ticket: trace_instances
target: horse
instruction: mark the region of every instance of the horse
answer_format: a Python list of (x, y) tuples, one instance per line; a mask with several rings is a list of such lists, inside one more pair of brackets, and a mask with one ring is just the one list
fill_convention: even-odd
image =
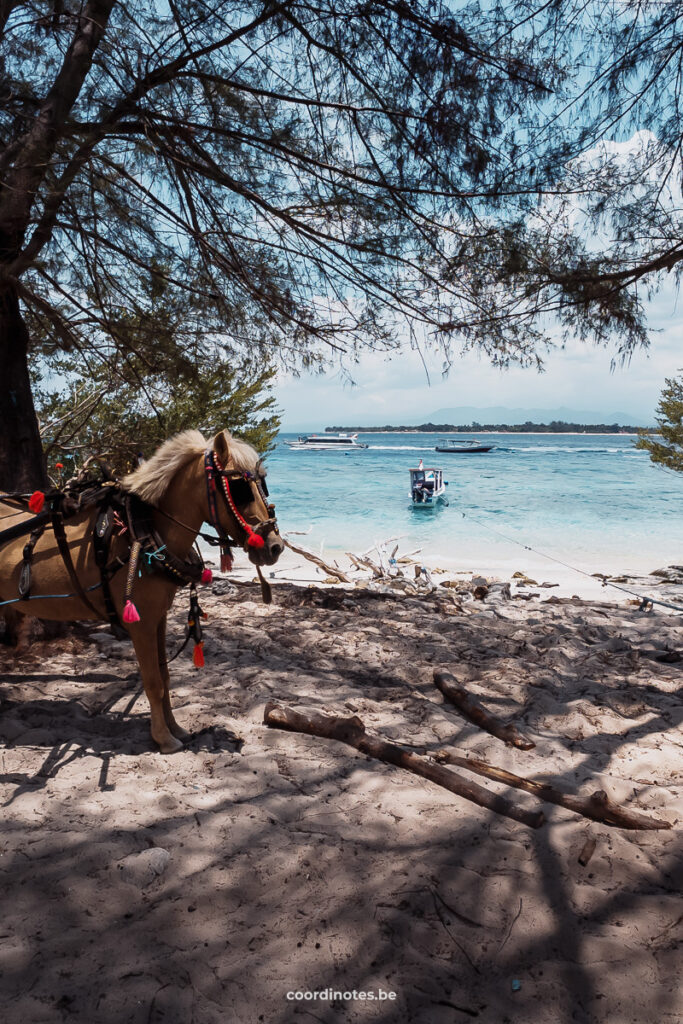
[[(274, 564), (284, 549), (265, 482), (265, 471), (256, 450), (224, 429), (209, 444), (198, 430), (187, 430), (165, 441), (154, 454), (120, 482), (103, 483), (92, 501), (74, 501), (62, 515), (57, 504), (66, 494), (34, 492), (28, 507), (35, 513), (43, 497), (52, 511), (32, 516), (26, 507), (26, 496), (0, 495), (0, 610), (17, 625), (17, 616), (30, 615), (57, 621), (109, 619), (113, 628), (125, 629), (133, 644), (150, 710), (151, 737), (163, 755), (180, 751), (191, 735), (177, 723), (171, 707), (166, 642), (167, 615), (179, 585), (209, 580), (210, 574), (192, 548), (204, 522), (212, 524), (224, 553), (221, 568), (231, 567), (230, 545), (244, 548), (267, 589), (260, 567)], [(197, 639), (202, 635), (199, 626), (191, 621)], [(107, 532), (104, 550), (101, 536)]]

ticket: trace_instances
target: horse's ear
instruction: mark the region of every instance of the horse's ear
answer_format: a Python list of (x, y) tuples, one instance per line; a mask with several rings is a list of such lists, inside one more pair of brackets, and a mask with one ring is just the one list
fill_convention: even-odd
[(228, 442), (229, 436), (226, 431), (221, 431), (213, 438), (212, 446), (222, 466), (226, 468), (230, 458), (230, 454)]

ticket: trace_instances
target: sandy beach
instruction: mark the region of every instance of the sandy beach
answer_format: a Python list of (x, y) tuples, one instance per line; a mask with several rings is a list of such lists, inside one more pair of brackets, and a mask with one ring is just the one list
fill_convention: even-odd
[[(180, 1022), (403, 1021), (436, 1024), (456, 1021), (612, 1024), (679, 1021), (683, 1012), (680, 982), (683, 778), (680, 685), (683, 615), (610, 602), (558, 596), (558, 588), (515, 588), (540, 595), (508, 598), (500, 587), (477, 601), (472, 580), (418, 599), (340, 585), (305, 584), (321, 574), (291, 557), (280, 577), (298, 573), (298, 584), (274, 581), (274, 603), (265, 607), (245, 568), (202, 592), (207, 617), (206, 667), (195, 669), (186, 651), (171, 666), (177, 717), (196, 734), (185, 751), (165, 759), (152, 749), (147, 710), (131, 646), (114, 640), (104, 627), (85, 625), (58, 641), (37, 640), (20, 654), (1, 648), (0, 760), (2, 897), (0, 1015), (6, 1022)], [(673, 826), (653, 831), (616, 829), (473, 774), (471, 780), (529, 810), (542, 809), (546, 822), (537, 830), (484, 809), (398, 767), (373, 760), (340, 742), (265, 727), (264, 707), (268, 701), (361, 719), (369, 732), (429, 754), (451, 751), (585, 797), (600, 789), (621, 806)], [(530, 751), (509, 746), (465, 719), (434, 687), (433, 669), (445, 668), (494, 715), (516, 726), (536, 744)], [(169, 649), (181, 641), (187, 608), (179, 594), (170, 628)], [(336, 1003), (295, 993), (341, 991)], [(376, 999), (345, 999), (355, 989)]]

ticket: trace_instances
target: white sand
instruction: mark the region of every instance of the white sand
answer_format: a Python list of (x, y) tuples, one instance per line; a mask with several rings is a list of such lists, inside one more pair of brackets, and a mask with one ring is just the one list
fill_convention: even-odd
[[(591, 601), (557, 601), (557, 589), (540, 591), (541, 598), (473, 601), (459, 614), (444, 587), (440, 601), (382, 597), (347, 589), (281, 585), (270, 608), (259, 604), (257, 588), (241, 584), (222, 598), (205, 590), (201, 600), (208, 613), (205, 669), (195, 670), (186, 652), (173, 664), (174, 702), (180, 722), (198, 734), (185, 751), (166, 759), (153, 751), (146, 710), (130, 645), (113, 641), (104, 627), (84, 629), (68, 640), (35, 643), (19, 657), (1, 649), (0, 718), (0, 1019), (8, 1024), (78, 1022), (93, 1024), (243, 1024), (324, 1021), (443, 1024), (474, 1019), (483, 1024), (673, 1024), (683, 1018), (680, 978), (683, 773), (680, 691), (683, 617)], [(492, 813), (399, 769), (369, 760), (341, 743), (265, 728), (263, 706), (270, 700), (364, 719), (367, 729), (429, 751), (446, 747), (585, 796), (601, 788), (625, 807), (672, 823), (671, 831), (635, 832), (613, 829), (510, 789), (505, 794), (526, 808), (542, 807), (548, 822), (537, 831)], [(442, 699), (431, 680), (434, 666), (448, 667), (495, 714), (518, 725), (537, 745), (527, 753), (510, 747), (468, 723)], [(294, 1002), (287, 992), (326, 989), (396, 992), (396, 1001)], [(180, 640), (187, 609), (180, 594), (171, 623), (170, 649)], [(293, 559), (279, 568), (314, 579), (320, 574)], [(577, 858), (591, 836), (597, 847), (586, 867)], [(471, 777), (499, 793), (504, 787)]]

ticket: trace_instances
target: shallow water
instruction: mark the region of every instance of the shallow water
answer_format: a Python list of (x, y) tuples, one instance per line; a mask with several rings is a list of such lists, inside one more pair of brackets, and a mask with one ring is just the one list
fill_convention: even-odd
[[(484, 434), (477, 439), (497, 445), (493, 452), (479, 455), (436, 454), (434, 447), (443, 434), (361, 434), (369, 449), (343, 453), (292, 451), (283, 442), (297, 435), (281, 434), (275, 451), (268, 457), (269, 485), (282, 531), (311, 531), (299, 541), (315, 551), (364, 551), (378, 541), (400, 536), (400, 552), (420, 548), (424, 559), (450, 567), (497, 566), (511, 568), (524, 561), (525, 544), (589, 571), (649, 571), (663, 565), (683, 562), (683, 475), (654, 466), (647, 453), (635, 450), (633, 436), (619, 435)], [(448, 485), (449, 506), (431, 512), (411, 509), (408, 470), (422, 458), (426, 466), (442, 466)]]

